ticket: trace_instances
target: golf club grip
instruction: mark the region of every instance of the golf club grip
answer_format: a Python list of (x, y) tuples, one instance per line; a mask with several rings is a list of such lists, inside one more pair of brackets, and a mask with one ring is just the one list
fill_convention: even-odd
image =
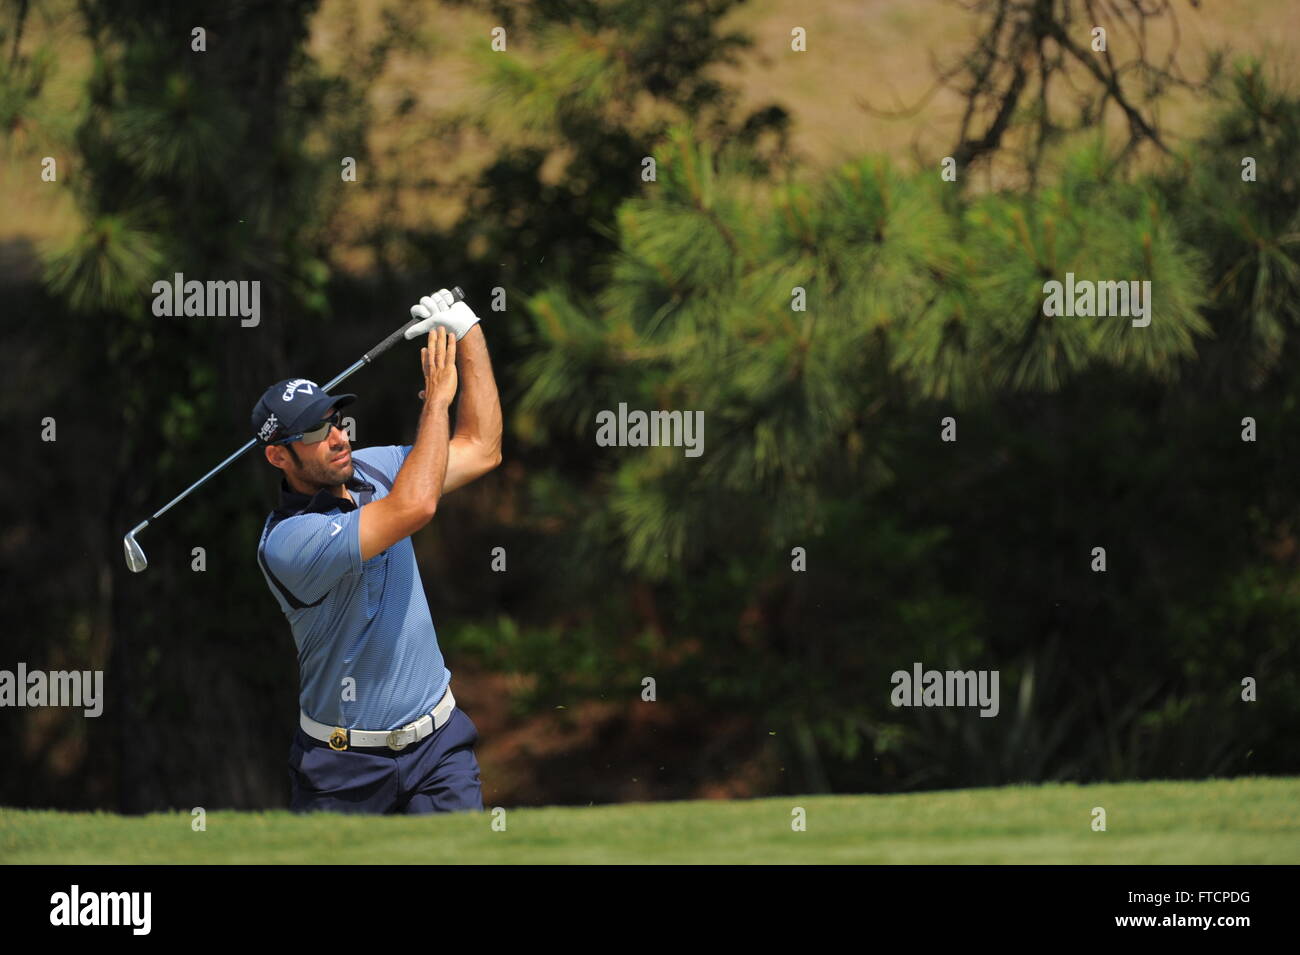
[[(404, 338), (406, 330), (419, 321), (413, 318), (369, 351), (364, 357), (367, 363), (371, 362)], [(456, 301), (463, 301), (465, 296), (461, 287), (455, 287), (451, 290)]]

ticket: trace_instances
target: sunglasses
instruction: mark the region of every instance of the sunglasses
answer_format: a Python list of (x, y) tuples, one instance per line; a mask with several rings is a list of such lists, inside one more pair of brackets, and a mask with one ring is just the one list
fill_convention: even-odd
[(336, 410), (332, 415), (310, 428), (298, 433), (278, 440), (272, 443), (279, 444), (288, 444), (299, 440), (307, 444), (317, 443), (325, 439), (333, 427), (341, 427), (341, 411)]

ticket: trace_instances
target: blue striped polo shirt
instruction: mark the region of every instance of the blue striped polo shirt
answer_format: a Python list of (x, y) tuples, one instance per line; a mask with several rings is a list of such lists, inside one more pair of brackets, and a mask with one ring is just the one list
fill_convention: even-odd
[(356, 503), (322, 490), (311, 496), (292, 491), (282, 479), (280, 505), (267, 518), (258, 547), (258, 564), (291, 627), (299, 658), (301, 708), (317, 722), (353, 729), (389, 730), (401, 727), (433, 709), (447, 690), (451, 675), (444, 664), (409, 536), (366, 561), (360, 560), (359, 508), (386, 495), (411, 446), (386, 446), (353, 450), (354, 474), (345, 484)]

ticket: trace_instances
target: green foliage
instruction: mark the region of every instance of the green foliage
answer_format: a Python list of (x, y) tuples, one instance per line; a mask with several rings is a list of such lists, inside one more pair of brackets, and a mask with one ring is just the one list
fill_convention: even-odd
[[(1189, 238), (1178, 232), (1149, 183), (1130, 183), (1104, 174), (1114, 163), (1100, 145), (1090, 145), (1070, 157), (1059, 182), (1029, 197), (990, 197), (972, 204), (961, 244), (970, 257), (973, 294), (970, 351), (985, 362), (986, 381), (997, 390), (1055, 390), (1087, 368), (1105, 364), (1167, 383), (1176, 379), (1182, 361), (1195, 355), (1195, 340), (1209, 334), (1209, 325), (1198, 311), (1205, 298), (1202, 261)], [(1149, 326), (1137, 330), (1121, 318), (1104, 321), (1044, 316), (1043, 309), (1044, 281), (1063, 281), (1069, 271), (1081, 280), (1150, 278), (1153, 306)]]
[[(89, 618), (95, 658), (113, 688), (112, 717), (86, 730), (85, 786), (68, 791), (33, 755), (29, 776), (48, 780), (46, 799), (115, 801), (123, 810), (198, 799), (178, 794), (202, 780), (224, 778), (213, 799), (261, 804), (278, 800), (276, 784), (254, 772), (222, 773), (216, 740), (205, 740), (208, 712), (243, 712), (252, 723), (271, 724), (294, 691), (293, 645), (257, 570), (252, 548), (271, 500), (266, 462), (241, 461), (162, 520), (166, 533), (147, 532), (148, 572), (136, 578), (122, 566), (121, 535), (243, 443), (251, 404), (267, 383), (291, 373), (317, 375), (342, 359), (327, 319), (331, 219), (338, 207), (339, 156), (357, 154), (355, 133), (364, 127), (365, 85), (377, 74), (400, 16), (372, 48), (359, 44), (337, 74), (316, 63), (304, 46), (315, 0), (205, 10), (121, 0), (78, 4), (64, 28), (83, 31), (93, 57), (78, 111), (34, 131), (52, 142), (71, 126), (58, 185), (74, 194), (82, 225), (75, 235), (42, 249), (45, 287), (34, 308), (23, 308), (23, 361), (52, 371), (55, 383), (30, 407), (58, 415), (60, 445), (70, 453), (39, 455), (47, 553), (32, 553), (31, 568), (58, 568), (58, 581), (14, 580), (40, 641), (29, 660), (57, 652), (77, 619)], [(260, 282), (260, 325), (245, 329), (232, 317), (155, 316), (153, 284), (176, 273), (189, 279)], [(158, 751), (117, 759), (111, 741), (117, 734), (146, 735), (157, 728)], [(38, 59), (0, 80), (0, 108), (11, 108), (15, 84), (37, 85)], [(190, 30), (198, 22), (209, 30), (206, 52), (190, 50)], [(210, 572), (190, 571), (195, 546), (207, 551)], [(247, 764), (263, 744), (255, 740), (238, 758)], [(39, 600), (48, 589), (65, 594), (58, 601)]]
[(474, 248), (490, 249), (489, 265), (468, 262), (495, 285), (504, 274), (521, 293), (559, 284), (591, 296), (600, 288), (599, 262), (615, 250), (608, 236), (621, 202), (637, 193), (642, 162), (673, 126), (689, 121), (712, 146), (738, 145), (740, 158), (756, 175), (767, 175), (790, 162), (786, 139), (788, 115), (773, 104), (740, 116), (737, 92), (713, 77), (714, 68), (730, 63), (753, 41), (740, 31), (723, 29), (720, 22), (739, 3), (700, 0), (661, 6), (640, 0), (619, 0), (613, 3), (464, 3), (489, 10), (507, 30), (506, 50), (493, 50), (488, 39), (473, 46), (483, 97), (471, 110), (452, 118), (456, 125), (475, 129), (497, 148), (493, 159), (465, 190), (465, 209), (449, 233), (425, 240), (443, 258)]
[(114, 310), (137, 316), (143, 313), (144, 298), (140, 290), (149, 288), (162, 273), (164, 259), (156, 233), (141, 224), (140, 217), (125, 213), (102, 213), (82, 231), (63, 242), (51, 246), (46, 254), (46, 280), (50, 291), (64, 299), (72, 310), (82, 313), (94, 313), (103, 310)]
[[(0, 133), (10, 138), (44, 117), (37, 117), (32, 114), (52, 72), (56, 56), (54, 49), (46, 44), (23, 56), (11, 55), (0, 75)], [(0, 23), (0, 50), (12, 49), (14, 27)]]
[[(1300, 138), (1300, 100), (1271, 86), (1260, 63), (1248, 60), (1233, 74), (1231, 87), (1217, 92), (1228, 108), (1220, 108), (1194, 153), (1162, 180), (1160, 189), (1174, 209), (1182, 233), (1197, 236), (1213, 277), (1206, 311), (1220, 345), (1210, 356), (1215, 376), (1230, 387), (1258, 388), (1279, 369), (1288, 335), (1300, 318), (1300, 182), (1295, 174), (1293, 146)], [(1244, 159), (1254, 159), (1257, 169), (1255, 181), (1243, 181)]]
[[(698, 651), (657, 656), (656, 674), (713, 703), (787, 728), (773, 744), (805, 788), (947, 786), (978, 782), (1234, 772), (1278, 757), (1279, 734), (1298, 717), (1285, 708), (1251, 721), (1230, 692), (1246, 663), (1201, 666), (1184, 645), (1186, 620), (1231, 570), (1190, 563), (1180, 592), (1151, 607), (1137, 583), (1172, 559), (1203, 498), (1088, 529), (1084, 514), (1102, 514), (1114, 489), (1139, 477), (1149, 497), (1182, 477), (1214, 481), (1208, 468), (1188, 475), (1187, 458), (1244, 452), (1212, 419), (1217, 395), (1200, 387), (1199, 351), (1212, 349), (1227, 290), (1261, 342), (1291, 316), (1294, 211), (1275, 212), (1264, 189), (1244, 200), (1218, 145), (1186, 159), (1204, 173), (1183, 193), (1163, 173), (1139, 175), (1096, 136), (1065, 152), (1059, 174), (1032, 193), (969, 195), (954, 203), (930, 171), (906, 174), (879, 158), (850, 163), (826, 179), (771, 187), (753, 176), (736, 149), (717, 148), (684, 124), (666, 131), (656, 148), (659, 177), (621, 205), (604, 287), (590, 298), (552, 285), (532, 296), (517, 438), (551, 449), (557, 463), (532, 478), (550, 500), (582, 500), (582, 509), (548, 509), (545, 535), (565, 557), (564, 594), (618, 566), (633, 581), (653, 583), (669, 641)], [(900, 711), (888, 706), (889, 674), (918, 660), (932, 668), (1001, 670), (1004, 713), (994, 721), (960, 710)], [(627, 407), (705, 411), (705, 454), (591, 448), (597, 411)], [(1079, 280), (1151, 280), (1151, 322), (1043, 315), (1044, 283), (1072, 271)], [(1220, 122), (1269, 137), (1268, 157), (1300, 145), (1291, 100), (1267, 99), (1249, 78), (1240, 80), (1235, 112), (1267, 111), (1267, 130), (1241, 119)], [(612, 667), (623, 665), (632, 620), (595, 613), (609, 628), (590, 631)], [(1190, 417), (1176, 429), (1159, 416), (1124, 414), (1125, 402), (1148, 403), (1152, 388), (1168, 389)], [(1088, 572), (1088, 552), (1099, 543), (1140, 563), (1104, 576)], [(938, 419), (958, 411), (969, 452), (934, 447)], [(1255, 653), (1279, 654), (1291, 639), (1270, 628), (1232, 638)], [(1227, 512), (1248, 507), (1247, 486), (1221, 479)], [(1242, 561), (1259, 546), (1224, 525)], [(810, 554), (806, 575), (788, 569), (794, 545)], [(1170, 442), (1160, 456), (1116, 452)], [(1278, 624), (1292, 611), (1251, 605)], [(807, 294), (807, 311), (791, 309), (796, 286)], [(1271, 222), (1275, 238), (1246, 243)], [(997, 566), (1004, 577), (981, 581), (980, 570)], [(1118, 457), (1101, 479), (1093, 462)]]
[[(723, 728), (704, 745), (740, 749), (765, 790), (851, 790), (1293, 770), (1297, 713), (1290, 580), (1300, 515), (1294, 504), (1296, 364), (1299, 102), (1244, 66), (1202, 140), (1151, 174), (1101, 136), (1058, 142), (1033, 189), (975, 194), (878, 156), (862, 156), (823, 176), (794, 175), (785, 144), (788, 118), (775, 106), (743, 116), (712, 72), (748, 43), (719, 24), (733, 3), (486, 3), (512, 31), (508, 53), (480, 52), (490, 107), (471, 121), (498, 146), (483, 174), (455, 186), (464, 210), (450, 230), (413, 235), (420, 263), (511, 289), (511, 309), (490, 334), (506, 407), (509, 515), (511, 566), (529, 568), (478, 602), (459, 594), (484, 585), (469, 561), (429, 584), (450, 605), (447, 648), (522, 678), (516, 711), (636, 697), (645, 675), (698, 724)], [(280, 725), (294, 680), (292, 652), (249, 549), (261, 522), (248, 503), (266, 469), (258, 461), (203, 493), (204, 506), (169, 514), (173, 534), (153, 539), (148, 586), (121, 571), (119, 534), (234, 447), (224, 439), (268, 380), (335, 364), (349, 326), (328, 318), (339, 155), (362, 156), (373, 113), (366, 93), (391, 51), (411, 42), (418, 14), (388, 6), (381, 37), (329, 70), (305, 49), (314, 1), (212, 10), (215, 43), (200, 57), (186, 50), (193, 11), (130, 0), (95, 0), (77, 8), (95, 60), (73, 123), (80, 233), (43, 253), (53, 319), (41, 354), (19, 360), (56, 369), (39, 398), (75, 405), (75, 456), (41, 472), (55, 495), (89, 501), (39, 529), (24, 515), (13, 540), (50, 539), (57, 559), (31, 560), (75, 589), (33, 632), (105, 654), (122, 704), (111, 727), (89, 729), (95, 793), (67, 795), (135, 808), (194, 803), (194, 782), (220, 778), (229, 803), (275, 805), (281, 792), (245, 766), (253, 747), (281, 780), (283, 751), (206, 717), (211, 699), (257, 726)], [(236, 330), (151, 316), (151, 283), (176, 273), (262, 280), (264, 319), (255, 344)], [(1000, 670), (1003, 713), (990, 721), (969, 710), (900, 710), (889, 705), (890, 675), (920, 660), (927, 668)], [(1044, 316), (1043, 284), (1068, 272), (1081, 279), (1151, 279), (1152, 323)], [(704, 411), (704, 453), (595, 447), (595, 414), (618, 407)], [(0, 80), (0, 121), (27, 130), (49, 63), (38, 53)], [(196, 541), (227, 562), (218, 574), (186, 574)], [(119, 759), (105, 734), (146, 734), (153, 745)], [(1249, 413), (1270, 439), (1244, 446), (1237, 431)], [(1260, 704), (1238, 701), (1245, 675), (1260, 679)], [(110, 423), (80, 407), (85, 394), (111, 406)], [(89, 555), (62, 568), (70, 540), (86, 539)], [(1261, 183), (1241, 182), (1243, 155), (1258, 159)], [(946, 416), (959, 422), (956, 444), (936, 439)], [(1097, 545), (1113, 562), (1105, 575), (1088, 568)]]

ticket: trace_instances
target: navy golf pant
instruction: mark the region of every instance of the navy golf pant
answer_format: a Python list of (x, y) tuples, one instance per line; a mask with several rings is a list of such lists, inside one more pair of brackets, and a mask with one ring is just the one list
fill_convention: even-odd
[(289, 768), (292, 791), (290, 807), (295, 812), (324, 811), (379, 814), (413, 814), (483, 810), (479, 767), (472, 748), (479, 736), (472, 720), (457, 706), (446, 723), (427, 737), (399, 751), (369, 747), (338, 751), (298, 729), (290, 747)]

